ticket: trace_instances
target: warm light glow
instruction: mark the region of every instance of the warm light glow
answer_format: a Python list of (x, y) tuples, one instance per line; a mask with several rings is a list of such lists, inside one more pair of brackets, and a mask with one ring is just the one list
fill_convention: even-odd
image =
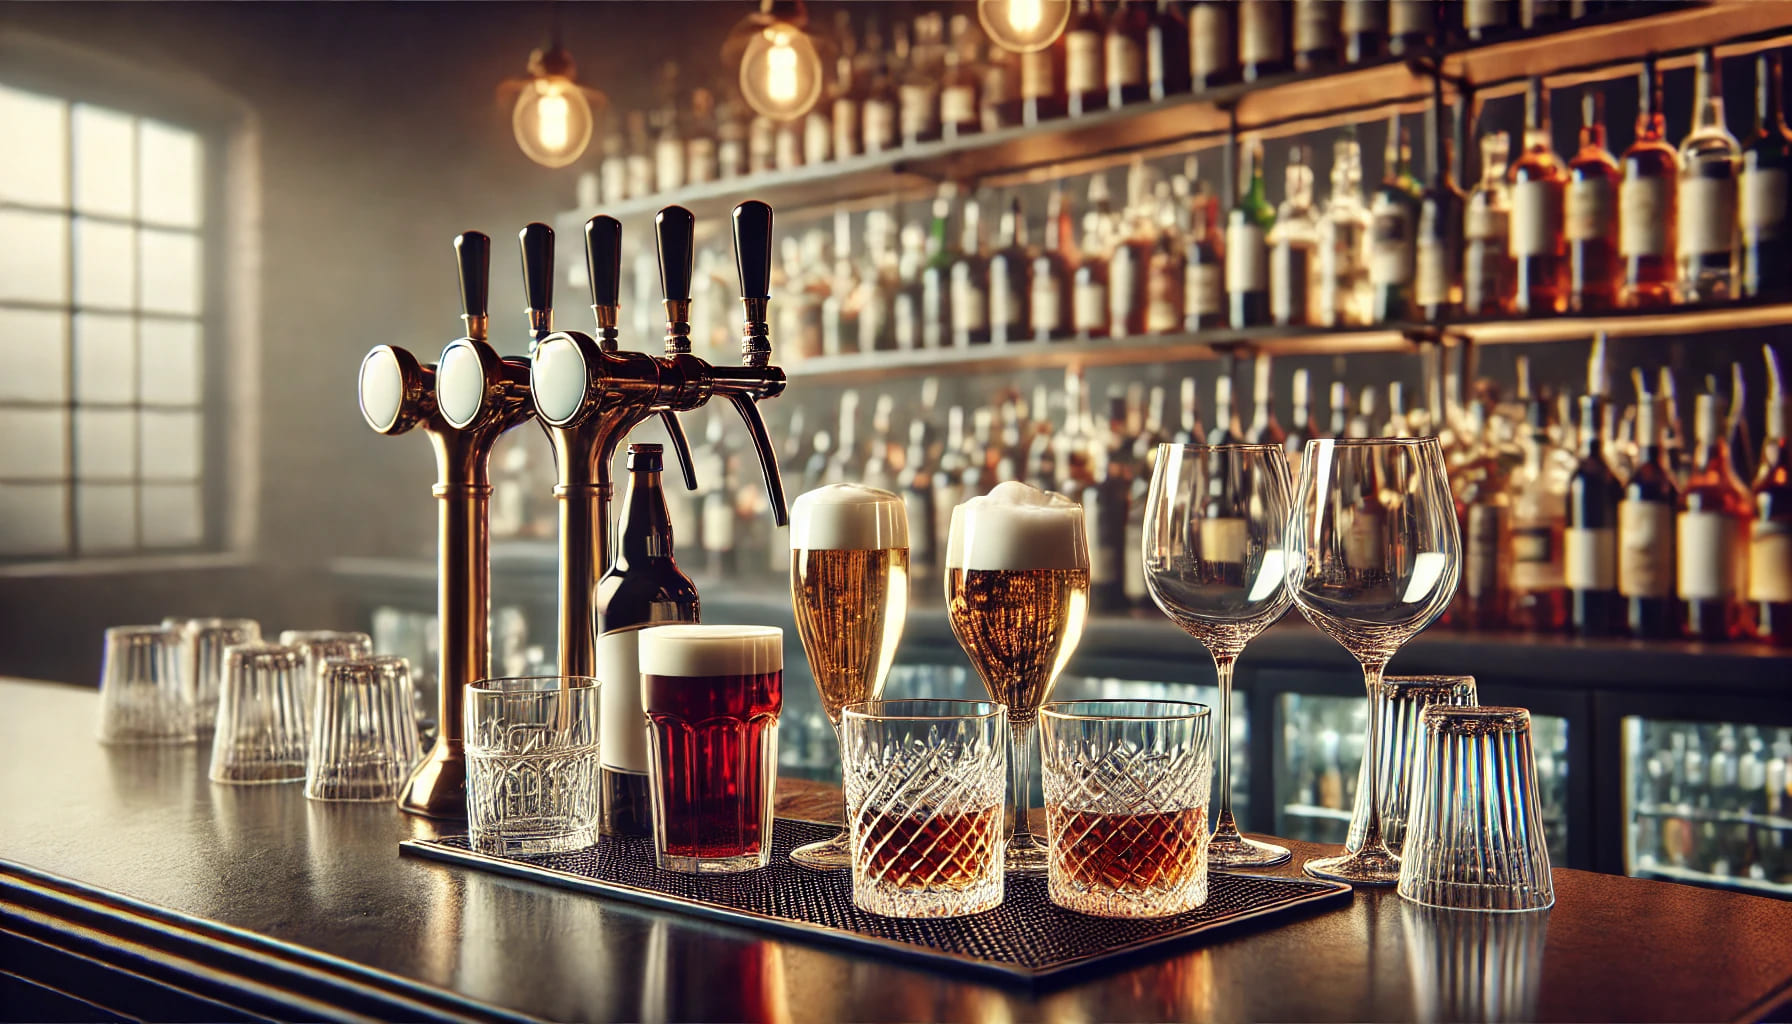
[(545, 92), (538, 102), (537, 115), (537, 133), (540, 144), (545, 150), (560, 151), (565, 150), (569, 133), (568, 123), (570, 115), (569, 104), (562, 91), (556, 89)]
[(1017, 35), (1031, 36), (1036, 30), (1043, 19), (1042, 0), (1011, 0), (1008, 4), (1007, 19), (1010, 26)]
[(809, 35), (792, 23), (777, 21), (752, 36), (742, 57), (739, 79), (742, 95), (756, 112), (777, 121), (793, 121), (806, 115), (820, 98), (823, 84), (820, 57)]
[(772, 39), (772, 45), (766, 56), (767, 78), (767, 95), (778, 103), (787, 105), (797, 98), (799, 91), (799, 56), (790, 43), (787, 33), (779, 32)]
[(1069, 0), (979, 0), (978, 7), (979, 20), (991, 40), (1004, 49), (1016, 53), (1030, 53), (1045, 49), (1057, 40), (1066, 26), (1070, 12)]
[(593, 118), (590, 104), (581, 88), (571, 80), (557, 75), (543, 75), (533, 79), (522, 89), (513, 112), (513, 130), (519, 146), (530, 159), (544, 166), (555, 168), (569, 165), (584, 153), (592, 136)]

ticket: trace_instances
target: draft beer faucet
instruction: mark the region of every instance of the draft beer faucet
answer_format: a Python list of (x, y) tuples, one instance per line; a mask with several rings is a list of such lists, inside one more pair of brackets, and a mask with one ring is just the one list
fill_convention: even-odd
[[(422, 365), (408, 350), (392, 345), (378, 345), (363, 359), (359, 374), (359, 404), (365, 420), (376, 432), (394, 436), (420, 427), (432, 443), (437, 466), (438, 535), (439, 731), (435, 744), (407, 781), (398, 800), (402, 810), (435, 818), (462, 818), (465, 814), (465, 770), (462, 709), (465, 686), (490, 675), (489, 634), (490, 575), (489, 570), (489, 456), (499, 436), (528, 419), (532, 410), (517, 388), (528, 369), (496, 356), (487, 342), (490, 239), (482, 233), (466, 231), (455, 239), (466, 335), (451, 345), (440, 365)], [(469, 392), (464, 383), (440, 390), (441, 371), (476, 363), (484, 391)]]

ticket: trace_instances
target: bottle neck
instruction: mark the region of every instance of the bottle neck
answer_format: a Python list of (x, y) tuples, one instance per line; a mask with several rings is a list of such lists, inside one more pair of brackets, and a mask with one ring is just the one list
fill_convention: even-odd
[(1707, 130), (1724, 131), (1726, 123), (1720, 77), (1714, 60), (1707, 59), (1699, 65), (1696, 87), (1698, 102), (1694, 128)]
[(674, 539), (661, 481), (661, 472), (657, 470), (637, 470), (631, 472), (628, 495), (618, 527), (619, 541), (618, 564), (635, 566), (649, 560), (672, 559)]
[(1757, 65), (1756, 106), (1758, 134), (1765, 135), (1776, 133), (1784, 135), (1786, 131), (1780, 99), (1781, 89), (1781, 73), (1779, 61), (1763, 55)]

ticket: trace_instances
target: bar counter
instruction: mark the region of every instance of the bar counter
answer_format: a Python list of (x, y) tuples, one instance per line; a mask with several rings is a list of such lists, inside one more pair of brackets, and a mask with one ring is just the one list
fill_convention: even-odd
[[(1359, 892), (1350, 905), (1033, 991), (971, 981), (398, 855), (400, 840), (435, 836), (435, 826), (386, 806), (307, 802), (300, 786), (211, 785), (198, 747), (103, 747), (94, 738), (97, 695), (86, 688), (0, 680), (0, 808), (0, 1005), (6, 1018), (76, 1018), (106, 1013), (172, 1018), (715, 1020), (1403, 1020), (1427, 1018), (1672, 1021), (1757, 1019), (1792, 1008), (1792, 902), (1557, 868), (1557, 906), (1543, 915), (1438, 914), (1410, 906), (1390, 892)], [(837, 790), (792, 783), (779, 794), (783, 814), (838, 817)], [(1319, 848), (1292, 841), (1296, 865)]]

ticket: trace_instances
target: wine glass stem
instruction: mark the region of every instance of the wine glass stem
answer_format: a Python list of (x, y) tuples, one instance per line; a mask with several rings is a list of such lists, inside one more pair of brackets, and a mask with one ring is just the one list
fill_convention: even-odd
[(1014, 824), (1010, 843), (1025, 846), (1033, 843), (1028, 821), (1028, 810), (1031, 780), (1031, 768), (1033, 761), (1033, 722), (1021, 723), (1011, 723), (1011, 802)]
[(1234, 837), (1240, 834), (1232, 812), (1230, 784), (1230, 729), (1231, 701), (1236, 655), (1216, 653), (1214, 657), (1219, 693), (1214, 762), (1216, 777), (1216, 789), (1219, 800), (1219, 812), (1215, 822), (1215, 836)]
[(1384, 839), (1380, 819), (1381, 800), (1380, 796), (1381, 728), (1380, 699), (1386, 660), (1362, 664), (1368, 701), (1368, 720), (1365, 752), (1365, 769), (1362, 775), (1362, 782), (1367, 791), (1364, 839), (1359, 854), (1374, 853), (1391, 856)]

